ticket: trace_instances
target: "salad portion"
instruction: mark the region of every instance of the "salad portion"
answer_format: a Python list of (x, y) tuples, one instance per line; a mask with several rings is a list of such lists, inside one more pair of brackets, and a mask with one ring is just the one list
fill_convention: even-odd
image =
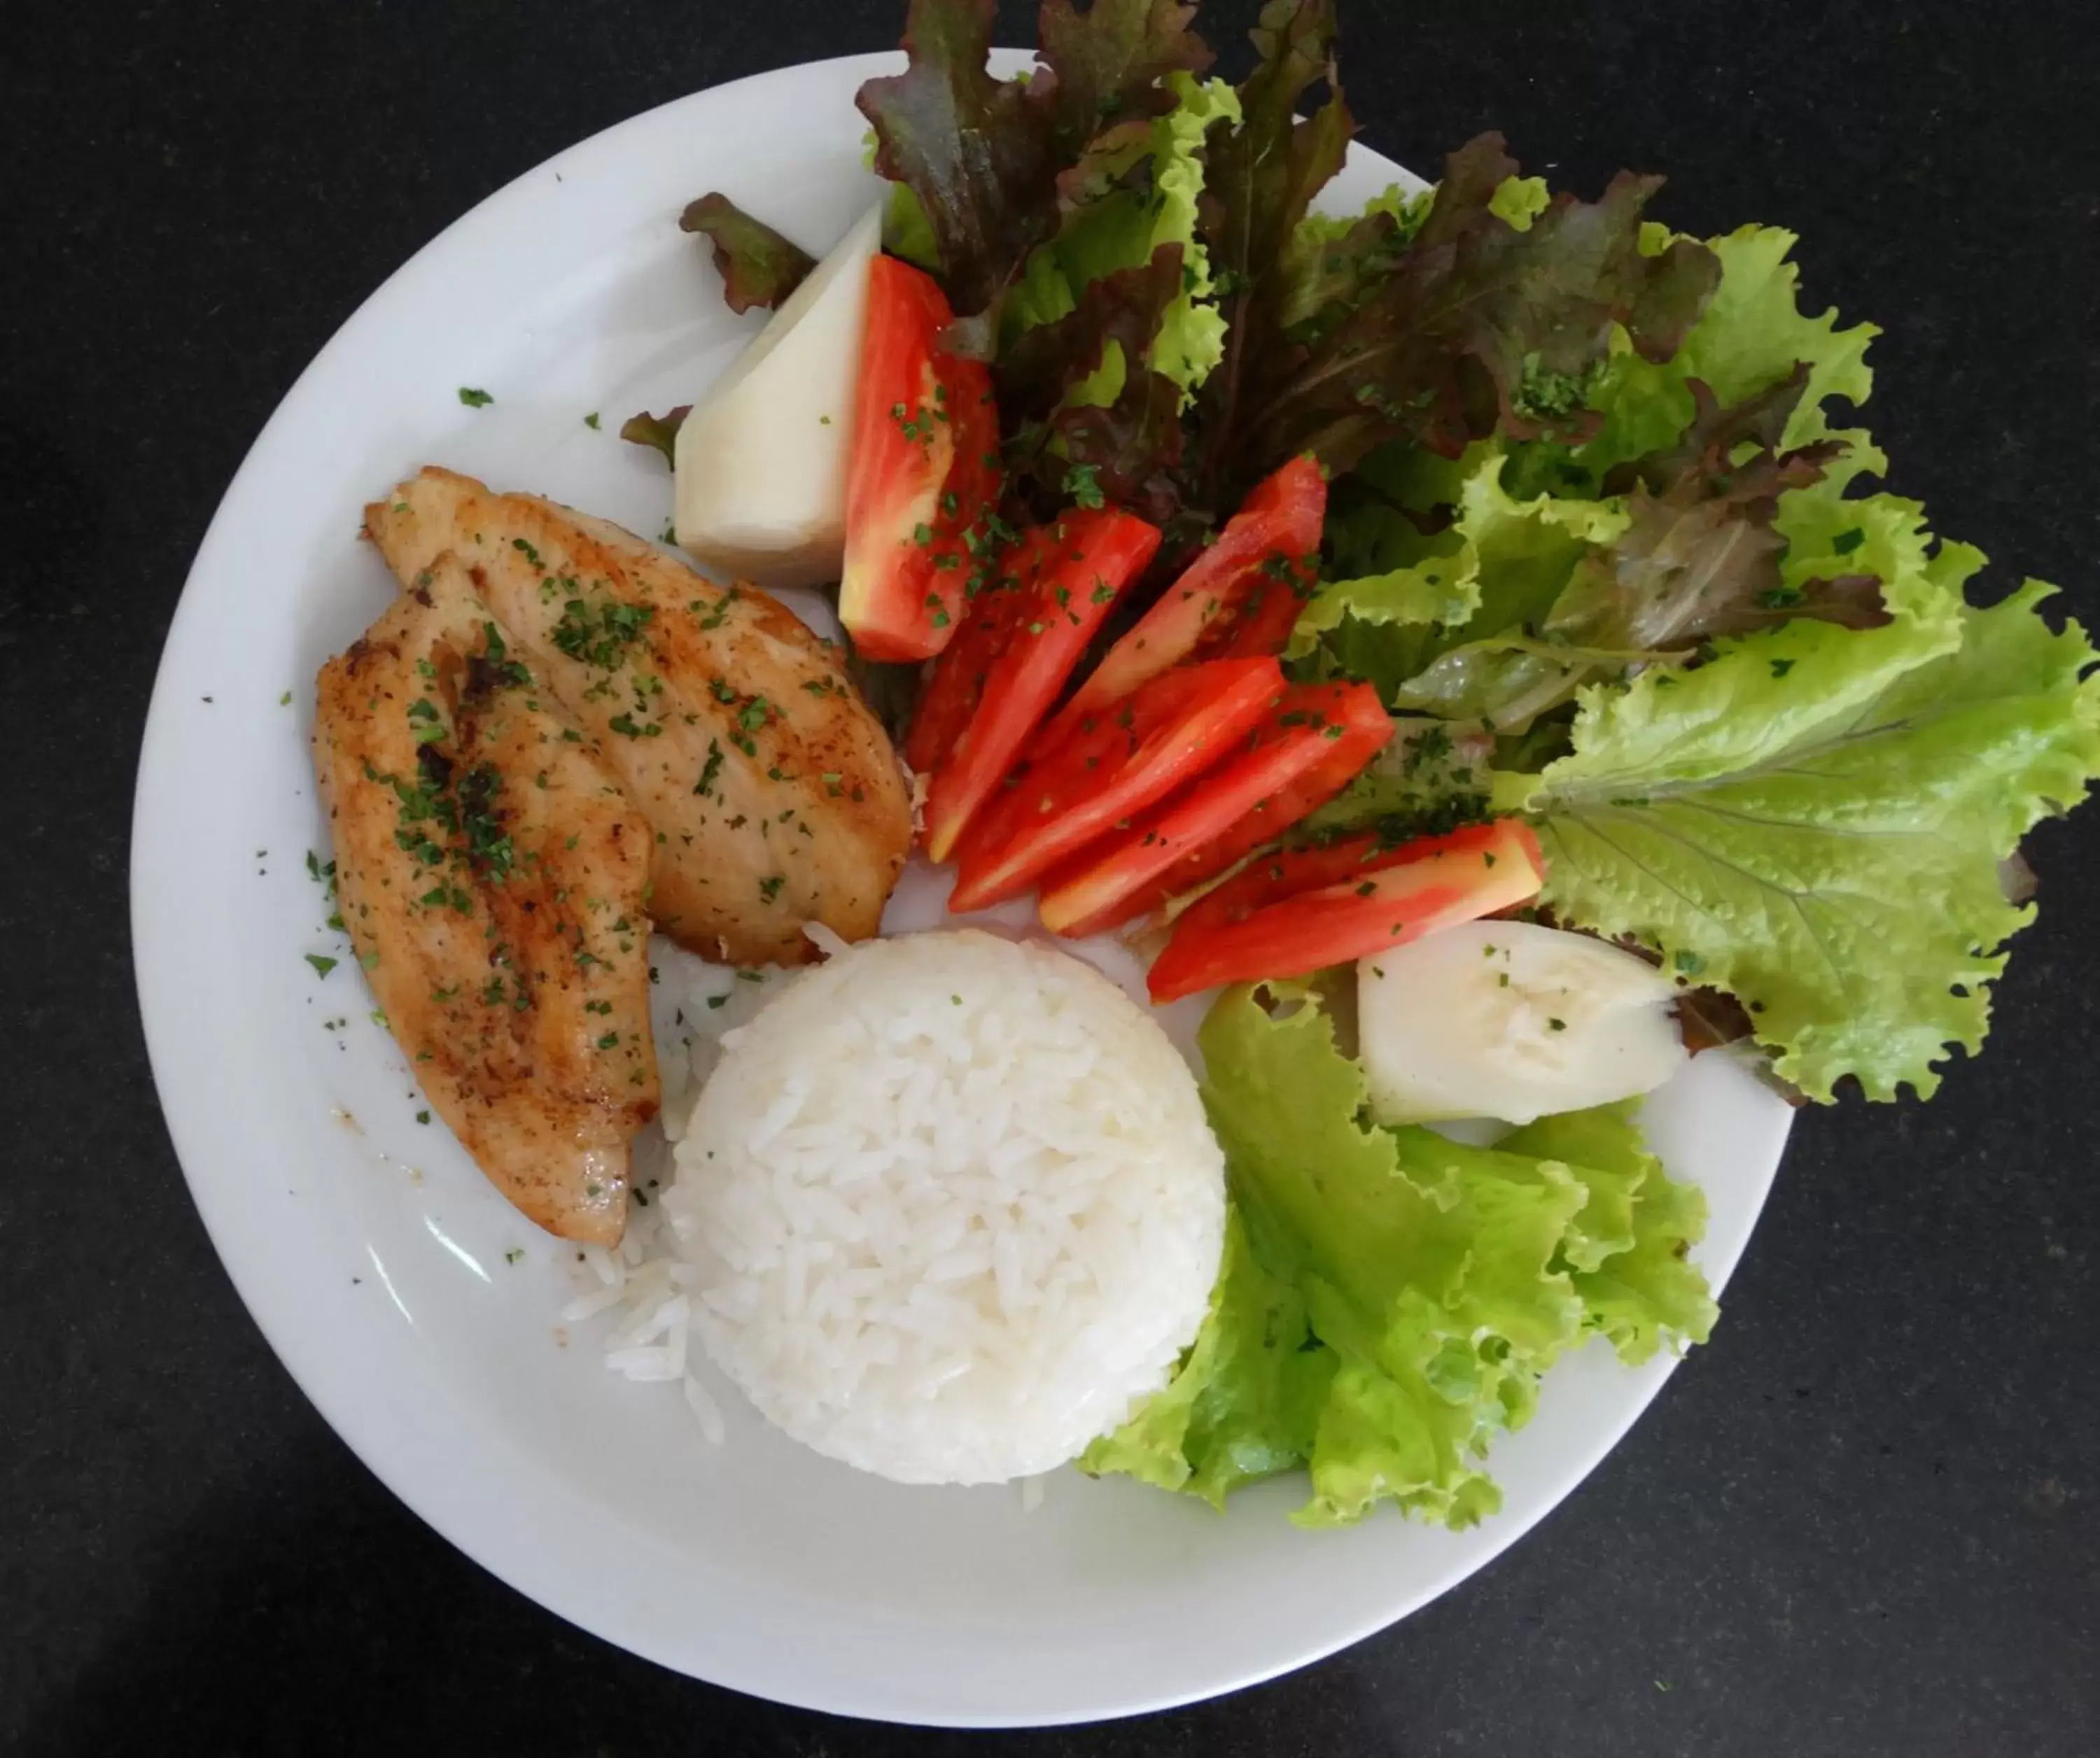
[[(2046, 584), (1971, 595), (1983, 556), (1931, 531), (1921, 505), (1876, 487), (1886, 459), (1856, 421), (1874, 328), (1802, 311), (1791, 233), (1763, 225), (1698, 240), (1650, 216), (1661, 179), (1622, 173), (1592, 200), (1524, 176), (1496, 134), (1459, 147), (1430, 190), (1390, 189), (1357, 214), (1315, 209), (1357, 130), (1337, 69), (1330, 0), (1270, 0), (1244, 81), (1216, 78), (1189, 5), (1047, 0), (1035, 65), (1011, 80), (989, 72), (990, 4), (912, 0), (904, 72), (861, 88), (881, 208), (822, 263), (715, 193), (683, 219), (711, 241), (731, 306), (779, 313), (717, 397), (667, 443), (655, 417), (629, 424), (674, 459), (681, 544), (768, 576), (775, 558), (708, 500), (735, 401), (768, 372), (782, 386), (771, 427), (739, 423), (740, 472), (793, 482), (802, 502), (771, 531), (780, 579), (806, 577), (813, 542), (834, 566), (857, 678), (902, 738), (929, 859), (953, 865), (955, 910), (1026, 897), (1052, 936), (1118, 932), (1146, 952), (1157, 1001), (1225, 986), (1202, 1031), (1204, 1104), (1226, 1157), (1232, 1211), (1208, 1318), (1168, 1384), (1083, 1462), (1219, 1500), (1239, 1482), (1306, 1465), (1314, 1522), (1351, 1520), (1380, 1500), (1461, 1525), (1496, 1504), (1480, 1461), (1493, 1433), (1522, 1422), (1551, 1361), (1595, 1334), (1630, 1361), (1707, 1333), (1715, 1309), (1688, 1255), (1704, 1213), (1642, 1147), (1633, 1106), (1692, 1051), (1736, 1042), (1797, 1101), (1931, 1095), (1950, 1047), (1979, 1048), (2008, 939), (2032, 914), (2019, 840), (2100, 773), (2100, 691), (2084, 632), (2044, 618)], [(1523, 1126), (1489, 1147), (1462, 1147), (1423, 1126), (1480, 1114)], [(852, 417), (781, 423), (849, 372)]]
[[(998, 898), (1040, 879), (1052, 931), (1114, 927), (1186, 896), (1260, 844), (1368, 831), (1385, 844), (1511, 814), (1534, 828), (1545, 861), (1540, 905), (1560, 924), (1638, 943), (1694, 992), (1710, 1029), (1754, 1039), (1802, 1095), (1930, 1093), (1948, 1046), (1979, 1047), (2002, 947), (2027, 908), (2000, 873), (2032, 822), (2082, 796), (2096, 752), (2087, 643), (2035, 615), (2045, 586), (1971, 603), (1980, 554), (1933, 534), (1918, 504), (1872, 488), (1886, 460), (1843, 411), (1866, 400), (1872, 328), (1802, 313), (1791, 234), (1755, 225), (1705, 242), (1674, 236), (1645, 214), (1661, 180), (1622, 174), (1593, 203), (1524, 177), (1493, 135), (1461, 148), (1432, 191), (1390, 191), (1355, 217), (1312, 211), (1355, 130), (1335, 67), (1333, 7), (1312, 0), (1264, 9), (1255, 71), (1238, 88), (1212, 77), (1188, 6), (1050, 7), (1031, 77), (1001, 82), (986, 71), (990, 12), (967, 0), (918, 0), (907, 30), (908, 72), (863, 87), (876, 167), (893, 179), (868, 312), (841, 615), (864, 659), (933, 663), (923, 674), (889, 675), (913, 767), (929, 776), (928, 853), (960, 861), (964, 901)], [(714, 195), (687, 222), (712, 237), (735, 304), (787, 298), (810, 259)], [(1120, 704), (1148, 755), (1202, 710), (1207, 761), (1105, 762), (1074, 737)], [(1255, 725), (1233, 719), (1233, 689), (1273, 658), (1291, 693)]]

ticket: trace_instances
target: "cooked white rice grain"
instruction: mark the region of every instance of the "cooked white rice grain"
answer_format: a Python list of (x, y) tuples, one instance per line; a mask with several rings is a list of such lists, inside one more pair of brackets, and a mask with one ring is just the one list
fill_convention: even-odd
[(769, 1419), (818, 1452), (902, 1482), (980, 1483), (1034, 1476), (1070, 1460), (1164, 1383), (1204, 1318), (1223, 1244), (1224, 1166), (1188, 1065), (1141, 1007), (1086, 963), (1057, 950), (968, 930), (904, 936), (854, 946), (785, 985), (752, 1022), (730, 1032), (676, 1149), (677, 1180), (661, 1198), (673, 1236), (695, 1269), (690, 1312), (708, 1355)]

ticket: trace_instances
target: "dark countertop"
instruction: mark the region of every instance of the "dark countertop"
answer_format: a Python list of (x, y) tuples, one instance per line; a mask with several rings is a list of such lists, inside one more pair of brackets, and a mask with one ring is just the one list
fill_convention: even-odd
[[(690, 89), (792, 61), (893, 42), (890, 0), (768, 0), (762, 5), (71, 1), (11, 15), (0, 67), (10, 272), (0, 290), (0, 460), (17, 557), (0, 578), (0, 748), (7, 753), (6, 1106), (12, 1171), (0, 1184), (0, 1747), (29, 1752), (945, 1753), (970, 1738), (872, 1728), (772, 1707), (669, 1675), (581, 1635), (467, 1563), (381, 1489), (305, 1403), (240, 1307), (192, 1209), (159, 1118), (137, 1024), (125, 931), (129, 804), (139, 733), (162, 633), (215, 500), (276, 400), (339, 323), (399, 262), (487, 192), (562, 146)], [(1223, 1703), (1118, 1726), (1004, 1737), (1017, 1753), (1521, 1754), (2067, 1758), (2100, 1751), (2100, 1088), (2090, 1069), (2100, 1039), (2100, 808), (2033, 839), (2045, 906), (2000, 989), (1988, 1059), (1954, 1068), (1935, 1103), (1807, 1115), (1716, 1335), (1605, 1466), (1531, 1538), (1436, 1606), (1320, 1668)], [(1348, 4), (1344, 68), (1370, 143), (1424, 170), (1476, 129), (1502, 127), (1525, 164), (1591, 192), (1622, 164), (1670, 172), (1664, 217), (1699, 232), (1756, 218), (1799, 229), (1812, 297), (1885, 324), (1871, 423), (1896, 460), (1891, 481), (2005, 566), (2062, 581), (2073, 608), (2100, 616), (2100, 502), (2092, 489), (2100, 275), (2100, 62), (2084, 2), (1511, 7)], [(1244, 4), (1215, 7), (1213, 40), (1235, 37)]]

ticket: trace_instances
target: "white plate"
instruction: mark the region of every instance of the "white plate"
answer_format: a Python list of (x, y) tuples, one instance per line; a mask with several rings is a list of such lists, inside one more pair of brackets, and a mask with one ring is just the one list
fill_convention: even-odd
[[(557, 1344), (553, 1317), (568, 1284), (554, 1247), (497, 1199), (440, 1126), (421, 1126), (409, 1070), (377, 1026), (353, 959), (317, 980), (301, 954), (341, 953), (303, 854), (325, 848), (305, 748), (315, 672), (387, 601), (390, 583), (357, 531), (362, 504), (426, 460), (554, 496), (655, 534), (670, 504), (662, 465), (613, 436), (627, 413), (690, 400), (757, 324), (726, 314), (705, 250), (673, 223), (685, 200), (716, 186), (813, 248), (828, 244), (877, 192), (861, 165), (855, 86), (899, 62), (893, 55), (796, 67), (688, 97), (587, 141), (492, 196), (408, 263), (342, 328), (286, 397), (230, 487), (196, 560), (165, 649), (145, 741), (135, 817), (132, 910), (140, 994), (154, 1071), (179, 1154), (217, 1249), (271, 1344), (324, 1417), (386, 1484), (459, 1548), (539, 1602), (613, 1642), (688, 1673), (775, 1699), (852, 1714), (941, 1725), (1042, 1724), (1123, 1715), (1222, 1692), (1315, 1659), (1401, 1617), (1479, 1569), (1540, 1518), (1595, 1465), (1663, 1385), (1668, 1362), (1629, 1372), (1598, 1347), (1555, 1370), (1534, 1422), (1493, 1453), (1504, 1511), (1462, 1535), (1381, 1517), (1344, 1533), (1301, 1531), (1285, 1520), (1304, 1484), (1286, 1479), (1242, 1494), (1225, 1516), (1136, 1485), (1058, 1474), (1033, 1513), (1012, 1490), (909, 1490), (863, 1477), (796, 1447), (733, 1403), (726, 1447), (704, 1443), (673, 1386), (626, 1385), (601, 1369), (593, 1334)], [(1718, 1057), (1703, 1058), (1652, 1104), (1651, 1135), (1670, 1166), (1705, 1187), (1713, 1217), (1702, 1261), (1718, 1286), (1736, 1262), (1769, 1186), (1787, 1130), (1787, 1108)], [(1360, 149), (1332, 193), (1349, 205), (1404, 173)], [(460, 386), (486, 388), (492, 407), (462, 408)]]

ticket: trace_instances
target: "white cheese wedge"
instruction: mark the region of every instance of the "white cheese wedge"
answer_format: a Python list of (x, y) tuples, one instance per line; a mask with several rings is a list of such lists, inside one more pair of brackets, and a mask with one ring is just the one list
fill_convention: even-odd
[(675, 531), (680, 545), (703, 562), (766, 587), (783, 588), (836, 580), (841, 570), (851, 429), (866, 315), (870, 262), (880, 249), (881, 213), (878, 206), (861, 219), (799, 286), (681, 426), (675, 446)]
[(1660, 1086), (1685, 1061), (1669, 979), (1640, 958), (1590, 936), (1519, 922), (1487, 920), (1443, 931), (1362, 961), (1358, 968), (1358, 1040), (1374, 1117), (1394, 1124), (1490, 1117), (1512, 1124), (1621, 1099)]

